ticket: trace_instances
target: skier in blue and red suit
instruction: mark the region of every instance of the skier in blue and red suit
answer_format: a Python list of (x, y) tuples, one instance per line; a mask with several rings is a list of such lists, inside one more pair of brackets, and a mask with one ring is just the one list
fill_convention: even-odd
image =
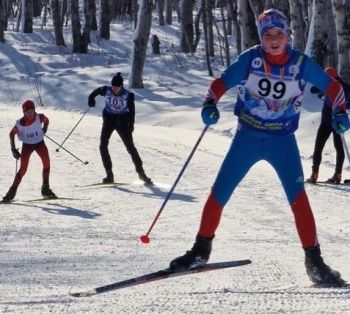
[(299, 152), (294, 133), (298, 127), (303, 91), (307, 82), (324, 91), (331, 101), (333, 110), (333, 126), (339, 134), (350, 128), (349, 120), (345, 111), (346, 107), (344, 93), (340, 84), (328, 75), (308, 56), (294, 49), (289, 45), (290, 31), (287, 19), (283, 13), (273, 8), (261, 14), (257, 23), (261, 44), (244, 51), (222, 74), (211, 83), (201, 113), (203, 122), (207, 125), (216, 124), (220, 116), (216, 105), (225, 92), (237, 85), (237, 102), (233, 111), (238, 118), (238, 127), (231, 146), (223, 162), (203, 210), (199, 230), (194, 244), (191, 250), (171, 261), (170, 268), (175, 271), (194, 268), (205, 264), (209, 258), (215, 233), (220, 221), (223, 209), (235, 189), (253, 165), (261, 160), (265, 160), (274, 168), (278, 175), (294, 215), (296, 227), (302, 246), (305, 251), (305, 264), (307, 274), (312, 282), (341, 285), (344, 283), (339, 272), (332, 269), (322, 260), (314, 218), (304, 187), (304, 176)]

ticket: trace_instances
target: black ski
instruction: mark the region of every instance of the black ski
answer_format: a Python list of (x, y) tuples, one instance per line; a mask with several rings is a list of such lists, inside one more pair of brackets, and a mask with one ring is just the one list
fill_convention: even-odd
[(120, 182), (106, 183), (100, 182), (83, 185), (79, 186), (80, 187), (111, 187), (116, 186), (133, 185), (138, 185), (151, 186), (155, 185), (153, 182), (149, 183), (144, 183), (146, 182), (138, 181), (140, 182), (139, 185), (137, 181), (137, 183), (130, 183)]
[(43, 202), (61, 200), (71, 200), (75, 201), (80, 200), (88, 200), (91, 198), (77, 198), (63, 197), (45, 198), (44, 197), (42, 198), (33, 199), (27, 200), (17, 200), (15, 199), (7, 202), (1, 201), (0, 200), (0, 204), (14, 204), (22, 202)]
[(305, 183), (307, 183), (309, 185), (316, 186), (320, 186), (325, 187), (323, 186), (334, 187), (345, 187), (350, 186), (350, 183), (335, 183), (324, 181), (318, 181), (315, 183), (310, 182), (306, 181)]
[(127, 185), (127, 183), (121, 182), (106, 183), (100, 182), (96, 182), (98, 183), (93, 183), (79, 186), (82, 187), (90, 187), (107, 186), (114, 186)]
[(28, 200), (23, 200), (23, 202), (43, 202), (47, 201), (64, 200), (88, 200), (91, 198), (78, 198), (62, 197), (52, 197), (47, 198), (43, 197), (43, 198), (32, 199)]
[(315, 283), (307, 286), (304, 288), (310, 288), (327, 289), (331, 288), (340, 289), (350, 289), (350, 284), (345, 282), (344, 283), (340, 285), (334, 284), (319, 284)]
[(168, 278), (187, 275), (203, 272), (206, 272), (221, 269), (234, 267), (246, 265), (252, 262), (249, 260), (238, 260), (234, 261), (222, 262), (205, 264), (204, 266), (186, 271), (174, 272), (169, 269), (165, 269), (137, 277), (132, 278), (125, 280), (102, 286), (93, 289), (80, 292), (72, 293), (68, 293), (74, 297), (87, 297), (99, 294), (116, 290), (148, 283)]

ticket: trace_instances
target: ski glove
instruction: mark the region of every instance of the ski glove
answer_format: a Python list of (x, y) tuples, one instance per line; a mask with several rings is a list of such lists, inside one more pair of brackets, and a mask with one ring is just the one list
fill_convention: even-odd
[(217, 123), (220, 117), (220, 114), (213, 99), (208, 99), (203, 103), (202, 110), (201, 114), (202, 120), (206, 125), (212, 125)]
[(20, 160), (21, 155), (18, 149), (13, 148), (11, 149), (13, 157), (18, 160), (19, 158)]
[(90, 98), (89, 96), (88, 102), (88, 106), (91, 107), (95, 107), (96, 102), (94, 98)]
[(335, 108), (337, 109), (333, 110), (333, 114), (332, 125), (334, 129), (337, 133), (343, 133), (346, 131), (350, 128), (350, 124), (348, 115), (345, 111), (338, 108)]
[(46, 134), (47, 130), (47, 126), (44, 126), (42, 129), (43, 133)]

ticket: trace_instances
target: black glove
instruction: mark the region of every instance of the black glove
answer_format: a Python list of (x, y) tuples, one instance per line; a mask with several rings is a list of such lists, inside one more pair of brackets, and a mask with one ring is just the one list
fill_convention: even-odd
[(88, 106), (91, 107), (95, 107), (96, 102), (94, 98), (90, 98), (89, 96), (88, 102)]
[(47, 130), (47, 126), (44, 126), (42, 129), (43, 133), (46, 134)]
[(20, 160), (21, 155), (18, 149), (13, 148), (11, 149), (13, 157), (18, 160), (19, 158)]

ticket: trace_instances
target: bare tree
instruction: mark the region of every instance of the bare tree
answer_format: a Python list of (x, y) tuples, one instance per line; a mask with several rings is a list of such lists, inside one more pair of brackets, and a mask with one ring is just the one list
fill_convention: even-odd
[(91, 23), (92, 23), (93, 13), (94, 3), (93, 5), (94, 0), (84, 0), (84, 8), (85, 22), (82, 34), (81, 31), (81, 26), (79, 12), (79, 0), (71, 0), (72, 27), (73, 41), (73, 53), (88, 53), (88, 45), (90, 41)]
[(5, 36), (4, 34), (6, 26), (6, 0), (0, 0), (0, 42), (5, 42)]
[(332, 15), (331, 0), (317, 0), (317, 4), (314, 0), (313, 7), (313, 14), (312, 21), (314, 38), (309, 38), (313, 41), (311, 45), (311, 56), (319, 65), (323, 67), (328, 66), (335, 66), (334, 61), (333, 62), (329, 60), (330, 55), (335, 53), (336, 47), (336, 42), (335, 23)]
[(22, 19), (21, 17), (22, 23), (22, 29), (21, 29), (23, 33), (33, 33), (33, 0), (22, 0)]
[(157, 1), (158, 15), (159, 25), (161, 26), (165, 25), (165, 21), (164, 12), (165, 5), (164, 0), (159, 0)]
[(172, 25), (172, 12), (173, 4), (173, 0), (165, 0), (165, 23), (169, 25)]
[(130, 87), (135, 88), (143, 88), (143, 69), (146, 56), (147, 49), (152, 21), (152, 9), (153, 7), (152, 0), (141, 0), (139, 5), (138, 18), (137, 26), (133, 35), (133, 43), (131, 59), (131, 73), (129, 79), (129, 83)]
[(207, 40), (208, 50), (209, 56), (213, 57), (215, 56), (214, 47), (214, 41), (213, 22), (213, 16), (212, 12), (213, 8), (213, 1), (211, 0), (205, 0), (206, 20), (207, 36)]
[(64, 41), (62, 25), (60, 10), (60, 1), (58, 0), (51, 0), (51, 7), (53, 24), (55, 35), (55, 39), (56, 45), (61, 46), (65, 46), (65, 41)]
[(245, 0), (238, 0), (238, 20), (240, 27), (242, 38), (242, 50), (245, 50), (259, 43), (258, 37), (257, 35), (256, 20), (252, 10), (251, 9), (248, 2)]
[(189, 53), (193, 53), (193, 39), (194, 35), (193, 22), (193, 14), (194, 4), (195, 0), (181, 0), (180, 5), (181, 22), (180, 27), (181, 25), (181, 34), (180, 43), (181, 51), (184, 52)]
[(110, 23), (112, 18), (111, 15), (111, 9), (110, 0), (100, 0), (100, 37), (109, 40), (110, 38)]
[(305, 34), (304, 30), (303, 9), (302, 5), (301, 7), (300, 5), (300, 1), (298, 0), (290, 0), (289, 3), (290, 9), (290, 13), (289, 17), (290, 21), (290, 26), (292, 33), (293, 42), (292, 43), (294, 48), (303, 51), (305, 50), (306, 42)]
[(343, 0), (332, 0), (332, 3), (336, 28), (337, 35), (338, 55), (338, 66), (339, 72), (341, 77), (348, 81), (350, 80), (350, 63), (349, 59), (350, 47), (350, 10), (349, 5), (345, 5)]

